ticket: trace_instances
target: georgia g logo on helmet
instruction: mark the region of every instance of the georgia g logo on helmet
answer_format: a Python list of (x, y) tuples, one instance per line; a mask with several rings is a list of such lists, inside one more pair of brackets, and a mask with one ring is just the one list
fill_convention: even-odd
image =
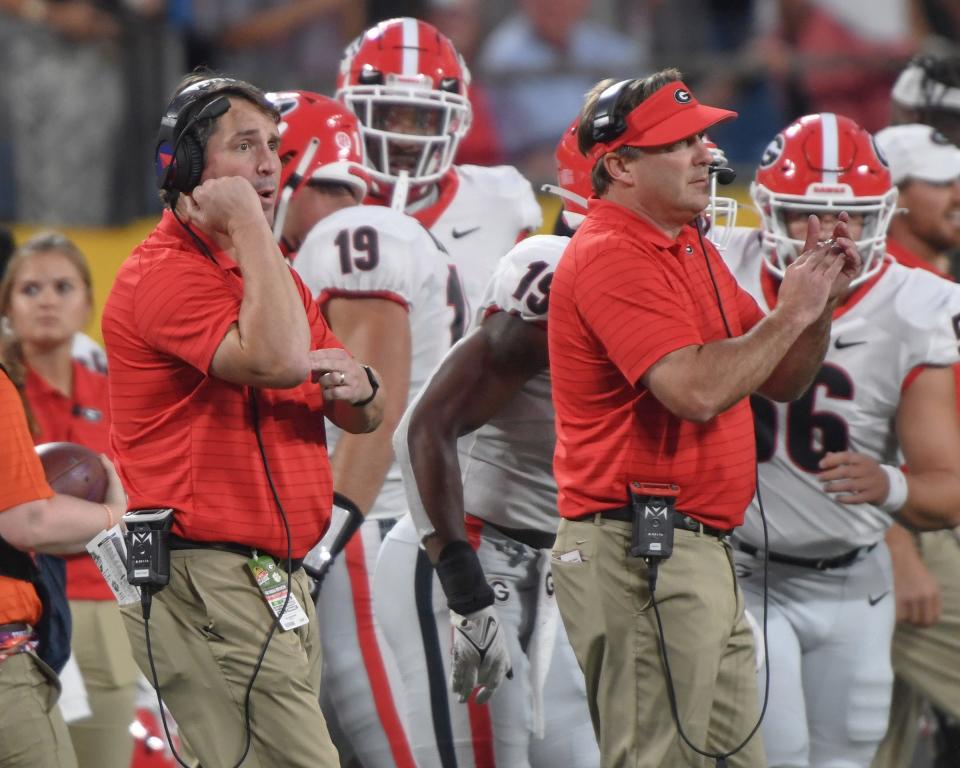
[(679, 88), (674, 92), (674, 97), (677, 102), (681, 104), (685, 104), (690, 103), (692, 99), (691, 94), (686, 89)]
[(782, 134), (778, 134), (768, 145), (764, 151), (759, 164), (763, 168), (767, 168), (773, 165), (783, 153), (785, 142), (784, 138)]

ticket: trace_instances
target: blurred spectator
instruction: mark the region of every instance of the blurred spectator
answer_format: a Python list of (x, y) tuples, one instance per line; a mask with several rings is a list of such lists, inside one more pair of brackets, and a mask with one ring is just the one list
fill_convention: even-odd
[[(472, 120), (470, 129), (459, 146), (455, 160), (455, 164), (496, 165), (505, 161), (488, 91), (481, 82), (474, 80), (469, 87), (469, 97), (472, 108)], [(473, 66), (482, 30), (481, 7), (479, 0), (429, 0), (424, 20), (432, 24), (452, 41), (469, 66)]]
[(125, 109), (122, 122), (123, 130), (113, 137), (113, 151), (124, 161), (114, 167), (113, 194), (113, 223), (121, 223), (150, 214), (157, 214), (160, 208), (153, 157), (162, 109), (186, 68), (185, 36), (173, 13), (178, 0), (123, 0), (128, 9), (121, 17), (121, 55)]
[(532, 180), (550, 180), (554, 174), (553, 150), (559, 137), (567, 126), (569, 115), (578, 113), (588, 89), (601, 78), (633, 76), (647, 68), (647, 49), (629, 38), (584, 18), (590, 6), (589, 0), (521, 0), (518, 10), (495, 28), (484, 45), (479, 60), (479, 78), (489, 86), (500, 133), (509, 160), (517, 164)]
[(771, 38), (779, 17), (776, 4), (762, 0), (673, 0), (669, 3), (656, 0), (648, 3), (645, 13), (635, 9), (631, 27), (647, 27), (653, 56), (656, 61), (681, 63), (687, 81), (705, 102), (720, 104), (741, 113), (741, 120), (711, 129), (711, 137), (723, 150), (734, 165), (754, 164), (762, 154), (769, 140), (791, 116), (786, 114), (779, 81), (771, 76), (767, 59), (783, 46), (779, 40), (771, 46)]
[(908, 0), (780, 0), (781, 34), (794, 53), (790, 73), (795, 82), (798, 101), (791, 107), (798, 112), (833, 112), (849, 116), (871, 133), (887, 124), (889, 91), (899, 67), (917, 47)]
[(363, 5), (352, 0), (192, 0), (192, 30), (209, 44), (210, 60), (203, 63), (215, 70), (256, 84), (266, 90), (306, 89), (326, 93), (331, 92), (344, 45), (363, 30), (366, 21)]
[(929, 56), (917, 56), (907, 65), (896, 80), (892, 91), (891, 124), (920, 123), (934, 127), (942, 133), (954, 144), (960, 145), (960, 56), (940, 58)]
[(7, 112), (12, 142), (16, 192), (16, 218), (33, 223), (103, 225), (111, 219), (111, 188), (118, 156), (114, 148), (124, 108), (119, 38), (118, 0), (58, 0), (0, 0), (0, 22), (7, 28), (6, 81)]

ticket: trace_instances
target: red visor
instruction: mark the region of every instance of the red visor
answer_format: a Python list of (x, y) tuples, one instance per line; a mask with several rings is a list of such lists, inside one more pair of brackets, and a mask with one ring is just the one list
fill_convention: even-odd
[(590, 157), (595, 160), (622, 146), (652, 147), (669, 145), (702, 132), (720, 122), (737, 117), (737, 112), (701, 105), (683, 82), (676, 81), (664, 86), (638, 105), (626, 118), (627, 127), (623, 134), (607, 143), (599, 143), (590, 148)]

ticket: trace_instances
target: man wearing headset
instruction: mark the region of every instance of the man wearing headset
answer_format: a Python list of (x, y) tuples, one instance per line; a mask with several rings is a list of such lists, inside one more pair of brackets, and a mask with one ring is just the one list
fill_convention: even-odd
[[(159, 182), (168, 209), (155, 229), (121, 267), (104, 311), (103, 329), (112, 376), (110, 404), (116, 415), (110, 435), (132, 508), (172, 508), (170, 583), (155, 595), (148, 624), (137, 606), (126, 606), (123, 615), (139, 666), (150, 679), (154, 664), (159, 688), (191, 749), (205, 767), (236, 765), (244, 754), (243, 766), (338, 766), (319, 706), (320, 647), (315, 612), (300, 561), (321, 536), (329, 521), (333, 488), (324, 437), (324, 416), (348, 432), (371, 432), (381, 421), (383, 396), (376, 375), (355, 361), (331, 332), (309, 292), (284, 260), (271, 232), (280, 171), (278, 112), (259, 90), (243, 81), (191, 74), (181, 84), (161, 124), (157, 154)], [(260, 591), (285, 584), (290, 592), (281, 627)]]
[(755, 487), (755, 451), (748, 395), (759, 390), (780, 401), (803, 393), (823, 357), (833, 307), (860, 266), (844, 220), (835, 224), (831, 240), (819, 245), (820, 223), (812, 216), (804, 252), (786, 274), (777, 308), (766, 316), (736, 282), (694, 222), (708, 204), (711, 155), (701, 133), (735, 113), (698, 104), (676, 70), (667, 69), (643, 79), (599, 83), (587, 96), (578, 127), (580, 150), (593, 160), (593, 192), (586, 219), (563, 254), (551, 287), (548, 333), (557, 433), (554, 463), (561, 521), (551, 559), (560, 613), (586, 679), (588, 699), (604, 765), (705, 765), (693, 750), (730, 753), (729, 766), (765, 766), (760, 736), (747, 740), (758, 718), (753, 641), (733, 572), (727, 533), (740, 524)]

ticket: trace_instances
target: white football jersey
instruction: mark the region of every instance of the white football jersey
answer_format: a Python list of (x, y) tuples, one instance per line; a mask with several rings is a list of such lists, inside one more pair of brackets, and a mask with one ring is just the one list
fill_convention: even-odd
[(470, 329), (485, 288), (500, 258), (512, 248), (522, 233), (538, 229), (542, 221), (542, 212), (528, 181), (512, 166), (487, 167), (464, 165), (454, 167), (441, 183), (438, 200), (427, 207), (410, 213), (426, 226), (447, 251), (459, 274), (463, 291), (461, 296), (450, 294), (447, 299), (454, 307), (459, 301), (464, 308), (465, 332)]
[[(552, 469), (555, 433), (549, 369), (545, 369), (527, 381), (493, 417), (476, 431), (473, 443), (463, 460), (464, 507), (467, 513), (504, 527), (555, 532), (559, 521), (556, 502), (557, 490)], [(500, 260), (480, 303), (476, 319), (478, 324), (486, 313), (497, 310), (511, 313), (526, 321), (546, 326), (549, 291), (554, 271), (570, 238), (550, 235), (540, 235), (524, 239)]]
[[(819, 460), (828, 452), (855, 450), (883, 463), (899, 465), (894, 421), (905, 379), (917, 367), (952, 365), (960, 359), (955, 321), (960, 315), (960, 286), (922, 270), (906, 268), (890, 260), (877, 281), (863, 294), (854, 293), (833, 320), (828, 351), (812, 388), (793, 403), (776, 403), (761, 397), (753, 397), (758, 449), (760, 493), (769, 528), (769, 550), (802, 557), (829, 557), (880, 541), (891, 521), (890, 516), (869, 504), (845, 505), (824, 491), (817, 477)], [(752, 294), (763, 310), (771, 310), (761, 283), (763, 257), (757, 231), (738, 229), (723, 256), (739, 283)], [(763, 547), (763, 533), (756, 497), (736, 537), (758, 547)]]
[[(448, 282), (457, 277), (450, 269), (449, 261), (428, 231), (415, 219), (388, 208), (377, 206), (355, 206), (342, 209), (321, 220), (311, 230), (294, 260), (294, 268), (320, 303), (333, 297), (385, 298), (403, 304), (409, 312), (412, 349), (408, 403), (414, 398), (452, 343), (452, 333), (458, 332), (455, 309), (447, 303)], [(368, 516), (372, 519), (399, 516), (406, 508), (399, 469), (395, 462), (389, 470), (382, 490)], [(332, 453), (340, 433), (336, 426), (327, 422), (327, 446)]]

